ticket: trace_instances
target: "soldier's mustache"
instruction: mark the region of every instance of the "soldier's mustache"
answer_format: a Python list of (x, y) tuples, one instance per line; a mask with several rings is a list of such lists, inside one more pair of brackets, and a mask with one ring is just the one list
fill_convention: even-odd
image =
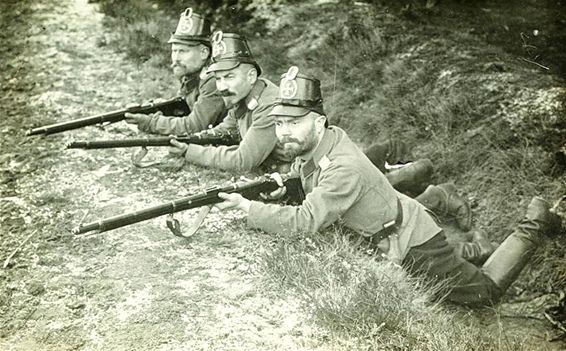
[(300, 140), (295, 138), (289, 137), (287, 137), (280, 139), (280, 141), (281, 144), (291, 143), (295, 143), (300, 144)]
[(235, 96), (236, 94), (231, 92), (227, 90), (223, 90), (225, 91), (219, 91), (219, 95), (223, 97)]
[(178, 62), (173, 62), (170, 66), (170, 68), (179, 67), (185, 67), (185, 66)]

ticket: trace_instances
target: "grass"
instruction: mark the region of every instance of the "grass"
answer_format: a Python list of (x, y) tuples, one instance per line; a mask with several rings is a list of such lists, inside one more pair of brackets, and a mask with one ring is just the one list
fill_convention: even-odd
[(418, 278), (408, 277), (402, 268), (388, 261), (376, 259), (376, 255), (367, 253), (363, 247), (351, 242), (348, 236), (338, 230), (330, 230), (324, 233), (308, 234), (298, 233), (279, 236), (271, 248), (264, 250), (263, 273), (267, 289), (287, 295), (295, 295), (300, 298), (315, 323), (330, 331), (331, 342), (338, 342), (346, 337), (356, 340), (358, 349), (385, 350), (393, 349), (422, 350), (513, 350), (528, 349), (528, 345), (522, 347), (520, 338), (507, 336), (503, 329), (495, 333), (484, 333), (474, 315), (454, 312), (439, 304), (434, 297), (442, 290), (442, 286), (433, 286)]
[(169, 64), (170, 56), (169, 50), (167, 42), (172, 31), (175, 29), (176, 23), (175, 19), (165, 15), (164, 11), (159, 9), (148, 1), (129, 2), (129, 1), (118, 3), (111, 1), (101, 1), (100, 7), (101, 11), (108, 15), (104, 18), (107, 25), (117, 29), (113, 35), (99, 40), (99, 45), (108, 45), (120, 52), (124, 52), (128, 57), (138, 62), (145, 62), (151, 59), (153, 64), (157, 67), (164, 67)]

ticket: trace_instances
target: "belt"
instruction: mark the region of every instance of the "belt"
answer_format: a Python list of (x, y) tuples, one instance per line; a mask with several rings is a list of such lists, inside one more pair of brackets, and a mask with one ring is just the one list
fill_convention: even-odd
[(397, 215), (394, 221), (388, 223), (388, 225), (386, 224), (383, 229), (379, 231), (369, 238), (370, 243), (376, 244), (388, 237), (399, 229), (403, 221), (403, 211), (401, 202), (397, 197)]

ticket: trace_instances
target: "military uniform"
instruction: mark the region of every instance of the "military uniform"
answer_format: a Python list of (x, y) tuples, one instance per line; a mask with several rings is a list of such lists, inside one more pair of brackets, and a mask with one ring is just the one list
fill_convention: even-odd
[(208, 72), (202, 80), (198, 76), (195, 83), (184, 85), (193, 87), (193, 89), (181, 94), (185, 99), (191, 111), (189, 115), (181, 117), (173, 117), (154, 114), (148, 119), (138, 124), (138, 128), (145, 132), (166, 135), (180, 135), (193, 133), (201, 131), (209, 127), (218, 125), (226, 115), (227, 110), (223, 100), (217, 93), (214, 76)]
[[(423, 205), (393, 189), (385, 177), (339, 127), (330, 127), (324, 130), (318, 144), (306, 160), (298, 158), (293, 165), (293, 171), (300, 175), (306, 197), (300, 206), (283, 206), (251, 201), (247, 221), (249, 226), (273, 233), (282, 233), (296, 231), (316, 231), (336, 223), (340, 223), (373, 242), (378, 242), (377, 247), (387, 252), (389, 258), (404, 265), (408, 271), (417, 274), (424, 274), (433, 280), (441, 281), (451, 289), (445, 296), (450, 301), (465, 304), (488, 304), (496, 301), (517, 277), (541, 241), (543, 235), (560, 231), (560, 218), (549, 210), (549, 204), (539, 198), (534, 198), (529, 205), (526, 216), (514, 231), (489, 258), (480, 269), (456, 254), (454, 247), (447, 243), (445, 236)], [(272, 114), (287, 117), (303, 117), (310, 112), (322, 111), (319, 83), (314, 84), (295, 73), (291, 78), (287, 76), (281, 84), (280, 95), (284, 94), (283, 89), (292, 92), (291, 96), (278, 98)]]
[[(185, 156), (187, 161), (198, 165), (238, 172), (245, 172), (257, 170), (269, 166), (277, 166), (290, 161), (281, 159), (281, 153), (275, 152), (278, 147), (273, 116), (268, 115), (278, 94), (277, 86), (266, 79), (258, 78), (247, 96), (230, 109), (225, 119), (214, 129), (221, 131), (238, 129), (242, 140), (238, 146), (204, 146), (189, 144)], [(236, 34), (218, 31), (213, 35), (212, 50), (212, 64), (208, 67), (208, 72), (231, 70), (244, 63), (253, 65), (256, 69), (257, 73), (261, 75), (261, 68), (254, 59), (244, 37)]]
[[(191, 111), (189, 115), (181, 117), (164, 116), (160, 114), (155, 114), (138, 122), (138, 127), (141, 131), (164, 135), (180, 135), (194, 133), (207, 129), (210, 125), (215, 126), (221, 122), (226, 115), (227, 109), (222, 98), (218, 94), (213, 74), (207, 72), (206, 65), (201, 71), (191, 75), (182, 77), (179, 95), (184, 97)], [(195, 13), (189, 8), (182, 13), (176, 30), (167, 43), (181, 44), (190, 46), (202, 44), (210, 47), (210, 24), (201, 16)]]
[(273, 116), (268, 116), (278, 92), (277, 86), (268, 80), (260, 78), (256, 82), (248, 96), (230, 110), (224, 121), (213, 129), (218, 131), (238, 129), (242, 139), (238, 146), (205, 146), (189, 144), (187, 149), (186, 156), (187, 161), (198, 165), (212, 167), (230, 171), (243, 172), (255, 170), (268, 160), (277, 143)]
[[(297, 158), (292, 167), (293, 172), (299, 173), (306, 197), (301, 206), (281, 206), (253, 201), (251, 205), (248, 220), (250, 226), (274, 233), (293, 231), (305, 231), (314, 232), (327, 227), (338, 221), (343, 225), (374, 242), (386, 241), (379, 244), (380, 247), (387, 247), (388, 254), (392, 260), (400, 263), (406, 255), (409, 248), (420, 245), (439, 233), (441, 229), (429, 215), (421, 204), (394, 190), (385, 177), (364, 155), (362, 151), (352, 142), (343, 130), (337, 127), (329, 127), (325, 132), (311, 159), (305, 160)], [(387, 237), (393, 227), (397, 227), (394, 235), (389, 239)]]

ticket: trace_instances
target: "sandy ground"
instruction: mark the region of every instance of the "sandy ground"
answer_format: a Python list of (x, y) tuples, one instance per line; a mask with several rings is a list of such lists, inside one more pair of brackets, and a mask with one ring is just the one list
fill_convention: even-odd
[[(3, 132), (18, 136), (23, 152), (14, 147), (11, 153), (3, 149), (2, 168), (4, 173), (1, 203), (4, 216), (2, 255), (3, 260), (31, 234), (30, 240), (10, 260), (1, 277), (0, 350), (69, 350), (73, 349), (136, 350), (276, 350), (318, 349), (323, 339), (298, 308), (298, 301), (268, 296), (261, 291), (256, 255), (267, 238), (261, 233), (247, 233), (241, 230), (241, 221), (230, 215), (210, 214), (196, 238), (186, 240), (171, 236), (161, 218), (102, 234), (73, 237), (69, 229), (77, 224), (164, 202), (198, 189), (197, 180), (203, 185), (221, 184), (229, 179), (226, 175), (186, 167), (182, 172), (175, 173), (157, 169), (136, 169), (130, 164), (130, 150), (84, 151), (63, 149), (66, 141), (93, 138), (115, 138), (134, 135), (134, 131), (121, 123), (104, 129), (93, 127), (43, 138), (23, 138), (24, 128), (109, 111), (156, 96), (172, 96), (177, 86), (167, 72), (137, 66), (104, 46), (105, 29), (101, 25), (101, 15), (86, 0), (33, 3), (30, 10), (20, 13), (28, 24), (28, 35), (19, 38), (23, 55), (12, 57), (8, 82), (25, 88), (9, 90), (13, 100), (28, 106), (18, 112), (31, 114), (21, 119), (22, 125), (3, 125)], [(188, 210), (176, 217), (186, 223), (196, 212)], [(166, 151), (153, 151), (153, 158), (160, 158)]]

